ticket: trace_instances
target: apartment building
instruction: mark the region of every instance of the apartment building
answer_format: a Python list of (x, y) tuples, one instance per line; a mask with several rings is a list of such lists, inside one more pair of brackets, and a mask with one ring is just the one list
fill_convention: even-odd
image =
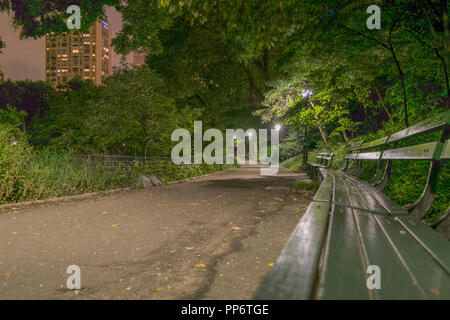
[(56, 35), (52, 33), (46, 35), (46, 81), (56, 88), (58, 85), (63, 84), (77, 76), (83, 79), (90, 79), (97, 85), (101, 84), (103, 79), (112, 74), (111, 53), (111, 29), (109, 23), (105, 21), (98, 21), (91, 26), (88, 33), (83, 33), (76, 30), (72, 30), (61, 35)]

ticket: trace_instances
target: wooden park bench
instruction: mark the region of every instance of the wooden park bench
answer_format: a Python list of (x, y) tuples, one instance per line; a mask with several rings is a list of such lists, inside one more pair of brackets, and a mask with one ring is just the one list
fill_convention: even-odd
[(307, 162), (306, 165), (306, 169), (308, 174), (313, 178), (318, 178), (320, 184), (322, 181), (323, 176), (317, 174), (319, 168), (331, 168), (334, 155), (334, 153), (318, 153), (317, 157), (316, 158), (316, 162)]
[[(324, 167), (316, 167), (323, 180), (313, 200), (299, 222), (272, 269), (263, 280), (254, 298), (259, 299), (450, 299), (450, 242), (422, 220), (431, 207), (436, 194), (436, 189), (442, 164), (450, 159), (450, 143), (448, 139), (450, 128), (450, 111), (444, 113), (386, 137), (369, 142), (365, 142), (351, 149), (344, 159), (345, 167), (341, 170), (335, 170)], [(389, 181), (393, 162), (403, 160), (427, 160), (430, 164), (428, 175), (422, 194), (416, 202), (407, 208), (400, 206), (382, 192)], [(369, 162), (376, 163), (376, 172), (369, 182), (361, 181), (358, 176), (366, 170), (365, 165)], [(416, 139), (432, 132), (442, 132), (437, 141), (417, 144)], [(373, 287), (373, 266), (377, 266), (379, 270), (380, 288)], [(448, 222), (449, 210), (437, 222)]]

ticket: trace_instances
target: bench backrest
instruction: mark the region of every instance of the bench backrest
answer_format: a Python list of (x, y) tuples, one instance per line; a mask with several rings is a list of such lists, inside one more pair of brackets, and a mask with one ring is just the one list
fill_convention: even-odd
[[(444, 144), (446, 143), (450, 129), (450, 110), (440, 114), (433, 118), (424, 121), (388, 136), (369, 142), (363, 142), (358, 146), (354, 146), (349, 149), (350, 153), (345, 156), (346, 159), (359, 160), (439, 160), (444, 154)], [(397, 143), (402, 140), (410, 137), (443, 130), (440, 140), (436, 142), (414, 145), (407, 147), (384, 150), (393, 143)], [(370, 152), (366, 152), (367, 149), (372, 149), (377, 147), (381, 148), (381, 151)], [(445, 157), (442, 159), (449, 159)], [(446, 150), (449, 148), (447, 145)], [(360, 151), (357, 153), (353, 152)]]
[(334, 153), (319, 153), (316, 158), (318, 163), (322, 165), (329, 167), (327, 168), (331, 167), (334, 155)]
[[(450, 109), (430, 119), (424, 121), (388, 136), (369, 142), (363, 142), (350, 148), (349, 153), (345, 156), (346, 164), (344, 171), (349, 169), (350, 160), (356, 160), (356, 165), (352, 174), (357, 176), (361, 173), (362, 167), (362, 162), (366, 160), (373, 161), (378, 161), (377, 172), (371, 182), (381, 190), (385, 187), (390, 176), (391, 165), (393, 160), (430, 160), (430, 167), (426, 185), (421, 197), (408, 209), (417, 216), (423, 217), (430, 208), (434, 199), (437, 188), (438, 176), (442, 161), (450, 160), (450, 143), (448, 139), (450, 131)], [(419, 144), (409, 143), (409, 146), (397, 148), (394, 147), (401, 141), (405, 139), (438, 131), (443, 131), (438, 141)], [(387, 161), (384, 171), (381, 169), (383, 161)], [(374, 149), (379, 149), (376, 151), (369, 151)]]

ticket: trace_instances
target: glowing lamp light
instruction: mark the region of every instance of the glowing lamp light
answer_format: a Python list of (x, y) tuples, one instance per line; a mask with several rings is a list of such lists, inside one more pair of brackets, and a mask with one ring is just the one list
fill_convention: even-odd
[(302, 94), (303, 98), (307, 98), (312, 95), (312, 91), (308, 89), (306, 89), (302, 91)]

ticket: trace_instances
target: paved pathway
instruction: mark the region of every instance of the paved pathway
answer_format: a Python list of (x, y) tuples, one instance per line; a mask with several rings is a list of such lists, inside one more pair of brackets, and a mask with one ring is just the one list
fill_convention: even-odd
[[(275, 177), (263, 177), (259, 175), (259, 167), (246, 166), (185, 183), (131, 191), (62, 203), (40, 204), (22, 208), (18, 207), (0, 212), (0, 299), (248, 299), (252, 297), (260, 281), (277, 257), (311, 199), (312, 192), (294, 192), (285, 188), (307, 176), (283, 168)], [(78, 295), (64, 287), (67, 279), (66, 268), (70, 265), (78, 265), (81, 269), (81, 290)]]

